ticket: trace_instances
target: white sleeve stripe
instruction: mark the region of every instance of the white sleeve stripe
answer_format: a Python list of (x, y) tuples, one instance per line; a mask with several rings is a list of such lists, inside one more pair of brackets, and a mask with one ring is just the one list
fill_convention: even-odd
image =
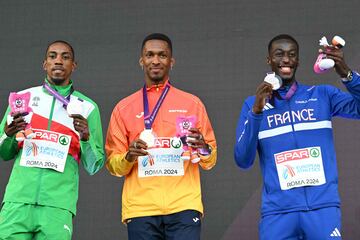
[(299, 123), (294, 125), (295, 132), (296, 131), (307, 130), (317, 129), (328, 128), (332, 128), (332, 125), (331, 121), (326, 120), (324, 121), (315, 122), (303, 123)]
[[(300, 123), (294, 124), (294, 131), (312, 130), (319, 129), (328, 128), (332, 128), (332, 124), (331, 121), (326, 120), (324, 121), (314, 122)], [(293, 131), (291, 125), (287, 125), (287, 126), (278, 127), (273, 129), (268, 130), (260, 131), (257, 138), (262, 139), (272, 137), (291, 132)]]
[(278, 127), (273, 129), (268, 130), (260, 131), (258, 135), (258, 139), (261, 139), (275, 136), (287, 133), (292, 132), (292, 127), (291, 125), (287, 125), (287, 126)]

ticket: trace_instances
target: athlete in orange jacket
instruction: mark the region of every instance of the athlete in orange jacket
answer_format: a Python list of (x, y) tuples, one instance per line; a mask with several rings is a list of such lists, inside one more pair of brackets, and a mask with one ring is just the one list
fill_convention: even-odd
[(120, 101), (113, 111), (110, 121), (105, 145), (108, 160), (106, 165), (111, 174), (119, 177), (125, 176), (122, 201), (122, 221), (127, 223), (129, 239), (152, 239), (157, 236), (161, 239), (166, 239), (175, 235), (181, 239), (200, 239), (201, 217), (203, 210), (200, 181), (199, 165), (204, 169), (209, 170), (215, 165), (217, 152), (215, 136), (204, 106), (197, 97), (173, 87), (169, 82), (169, 71), (173, 64), (171, 40), (164, 34), (151, 34), (144, 39), (141, 56), (139, 62), (145, 73), (145, 86), (140, 90)]

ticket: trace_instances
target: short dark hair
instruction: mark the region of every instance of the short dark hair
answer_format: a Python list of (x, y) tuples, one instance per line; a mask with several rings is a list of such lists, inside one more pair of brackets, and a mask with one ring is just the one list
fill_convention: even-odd
[(295, 38), (287, 34), (281, 34), (279, 35), (278, 35), (271, 39), (268, 45), (268, 53), (270, 53), (270, 50), (272, 46), (273, 42), (277, 41), (278, 40), (288, 40), (294, 42), (297, 47), (297, 51), (299, 51), (299, 45), (297, 41), (296, 42)]
[(45, 54), (45, 60), (47, 57), (47, 53), (51, 45), (52, 46), (53, 44), (60, 43), (67, 45), (70, 49), (73, 56), (73, 60), (75, 60), (75, 55), (74, 50), (70, 43), (67, 42), (63, 40), (56, 40), (54, 41), (49, 44), (48, 44)]
[(147, 41), (152, 40), (161, 40), (167, 42), (167, 43), (169, 47), (172, 54), (173, 49), (172, 48), (172, 43), (169, 37), (166, 35), (162, 33), (152, 33), (145, 37), (142, 43), (141, 51), (142, 51)]

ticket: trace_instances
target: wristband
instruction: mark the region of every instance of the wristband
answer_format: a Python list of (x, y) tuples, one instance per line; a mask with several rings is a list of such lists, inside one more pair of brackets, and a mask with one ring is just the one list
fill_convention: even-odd
[(208, 148), (200, 148), (199, 150), (199, 154), (203, 156), (207, 156), (211, 154), (211, 148), (208, 144), (207, 147)]

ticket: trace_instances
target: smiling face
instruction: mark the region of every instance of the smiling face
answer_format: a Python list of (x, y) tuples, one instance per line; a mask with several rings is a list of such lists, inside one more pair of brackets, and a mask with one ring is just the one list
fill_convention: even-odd
[(142, 67), (143, 67), (145, 75), (145, 80), (147, 85), (149, 86), (165, 82), (168, 78), (170, 69), (174, 63), (174, 59), (172, 58), (172, 54), (170, 49), (166, 41), (154, 39), (155, 40), (150, 40), (146, 42), (143, 48), (141, 56), (139, 62)]
[(21, 108), (23, 104), (23, 100), (20, 98), (19, 98), (15, 100), (15, 104), (16, 108)]
[(43, 66), (44, 69), (47, 73), (47, 78), (49, 82), (56, 85), (63, 86), (68, 85), (70, 81), (70, 77), (71, 73), (75, 70), (76, 66), (76, 62), (74, 61), (74, 57), (70, 47), (66, 43), (57, 42), (51, 45), (50, 45), (47, 51), (45, 61), (44, 59)]
[(298, 47), (294, 42), (289, 39), (280, 39), (273, 42), (269, 50), (269, 55), (267, 58), (267, 62), (271, 67), (272, 71), (281, 77), (285, 85), (291, 84), (295, 79), (295, 75), (299, 62), (298, 51)]

